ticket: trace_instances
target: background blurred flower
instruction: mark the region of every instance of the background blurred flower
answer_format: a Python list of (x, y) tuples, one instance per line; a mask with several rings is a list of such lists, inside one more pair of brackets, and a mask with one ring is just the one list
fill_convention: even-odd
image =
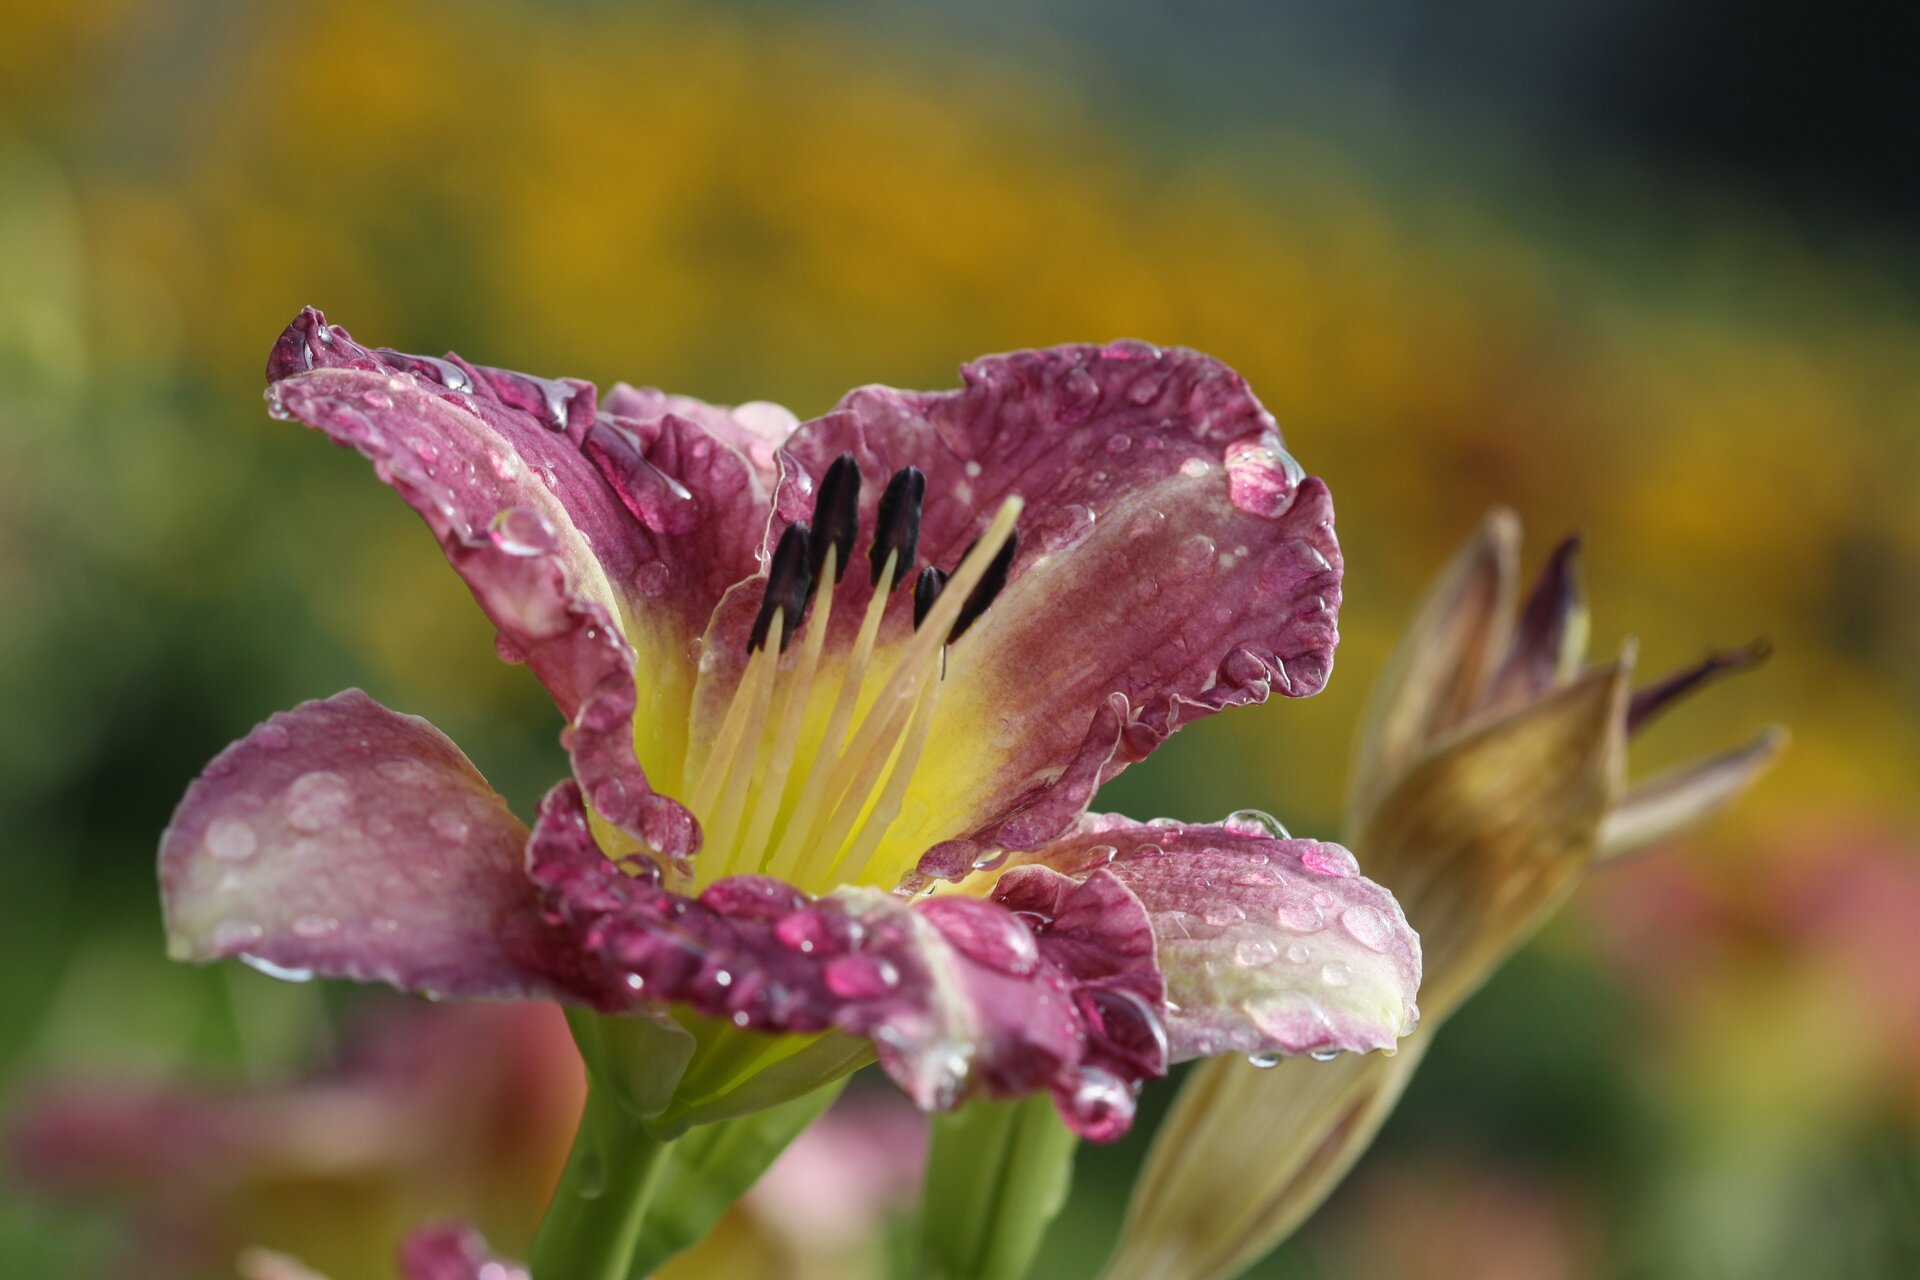
[(107, 1275), (199, 1276), (222, 1271), (248, 1247), (283, 1253), (331, 1277), (372, 1276), (390, 1271), (399, 1239), (418, 1219), (454, 1214), (484, 1222), (489, 1237), (506, 1249), (525, 1249), (565, 1157), (585, 1088), (577, 1056), (558, 1010), (536, 1005), (475, 1005), (413, 1010), (389, 1007), (360, 1027), (352, 1053), (325, 1075), (282, 1087), (214, 1089), (137, 1080), (49, 1081), (14, 1104), (10, 1153), (16, 1177), (40, 1194), (123, 1205), (133, 1230)]

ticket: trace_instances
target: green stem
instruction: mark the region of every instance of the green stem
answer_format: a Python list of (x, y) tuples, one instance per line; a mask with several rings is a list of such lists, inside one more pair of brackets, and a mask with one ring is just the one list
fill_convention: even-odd
[(1066, 1201), (1077, 1138), (1061, 1122), (1048, 1096), (1040, 1094), (1015, 1102), (976, 1103), (959, 1112), (934, 1116), (921, 1223), (922, 1275), (949, 1280), (1012, 1280), (1027, 1273), (1046, 1229)]
[(590, 1078), (588, 1098), (569, 1158), (532, 1248), (531, 1275), (541, 1280), (628, 1280), (650, 1200), (672, 1144), (653, 1137), (621, 1107), (606, 1088)]

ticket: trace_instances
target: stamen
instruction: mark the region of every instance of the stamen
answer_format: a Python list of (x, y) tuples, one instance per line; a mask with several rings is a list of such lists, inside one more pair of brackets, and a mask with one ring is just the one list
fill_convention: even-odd
[(831, 585), (824, 571), (830, 551), (837, 551), (835, 583), (843, 576), (850, 562), (857, 533), (861, 476), (854, 454), (842, 453), (827, 469), (816, 494), (811, 552), (809, 563), (813, 583)]
[[(696, 815), (704, 816), (713, 813), (712, 805), (731, 766), (745, 728), (745, 720), (754, 700), (748, 693), (762, 680), (771, 681), (770, 670), (777, 665), (777, 659), (762, 646), (752, 646), (747, 664), (713, 745), (702, 767), (698, 781), (690, 793), (689, 806)], [(784, 618), (778, 609), (775, 615)]]
[(1006, 584), (1018, 547), (1018, 532), (1014, 531), (989, 564), (979, 583), (969, 595), (949, 636), (949, 643), (955, 642), (983, 615)]
[(791, 624), (782, 638), (783, 646), (798, 628), (811, 597), (812, 575), (810, 569), (809, 529), (806, 523), (795, 521), (784, 531), (773, 555), (763, 599), (748, 639), (749, 653), (758, 650), (765, 644), (770, 624), (775, 614), (783, 610)]
[[(772, 851), (766, 845), (783, 800), (800, 729), (804, 720), (825, 639), (829, 631), (834, 593), (830, 588), (821, 597), (793, 675), (782, 694), (783, 702), (777, 718), (779, 726), (766, 771), (753, 800), (753, 810), (741, 847), (745, 858), (756, 859), (754, 870), (763, 869)], [(838, 581), (839, 547), (828, 543), (819, 580), (829, 582)]]
[(914, 590), (914, 627), (918, 631), (942, 592), (947, 581), (947, 574), (931, 565), (924, 568), (918, 576)]
[(928, 738), (941, 685), (940, 681), (928, 681), (920, 692), (907, 729), (904, 744), (889, 774), (884, 791), (860, 830), (858, 838), (844, 859), (828, 873), (841, 882), (856, 883), (861, 880), (884, 835), (898, 817), (907, 791)]
[(845, 743), (845, 737), (890, 594), (899, 577), (902, 562), (893, 554), (883, 563), (885, 586), (874, 590), (840, 682), (828, 723), (817, 747), (815, 766), (809, 773), (779, 845), (771, 859), (766, 863), (768, 873), (792, 882), (797, 861), (803, 851), (803, 842), (818, 815), (829, 771), (825, 763), (836, 756)]
[(753, 656), (764, 659), (750, 687), (743, 677), (743, 687), (735, 694), (735, 703), (750, 702), (750, 710), (739, 739), (725, 767), (725, 781), (713, 806), (694, 810), (711, 816), (704, 851), (724, 875), (733, 871), (734, 841), (741, 820), (748, 786), (754, 776), (778, 673), (778, 653), (786, 647), (785, 608), (776, 608), (771, 620), (772, 652), (762, 647)]
[[(950, 581), (924, 619), (924, 626), (906, 642), (885, 686), (869, 708), (850, 744), (835, 763), (824, 795), (839, 800), (857, 777), (878, 775), (870, 760), (877, 754), (882, 761), (891, 756), (917, 687), (933, 668), (965, 602), (982, 580), (1013, 532), (1024, 502), (1016, 496), (1005, 500), (984, 534), (963, 558)], [(839, 850), (822, 848), (820, 832), (809, 832), (803, 843), (808, 855), (799, 872), (802, 885), (825, 852), (832, 861)], [(846, 795), (842, 803), (854, 803), (856, 814), (865, 807), (868, 792)]]
[(885, 573), (885, 567), (891, 556), (899, 568), (887, 585), (888, 592), (900, 585), (916, 558), (926, 483), (925, 476), (917, 467), (905, 467), (890, 478), (878, 504), (874, 536), (869, 552), (873, 585), (878, 588)]
[(1628, 734), (1636, 733), (1655, 717), (1698, 688), (1718, 678), (1754, 668), (1766, 661), (1772, 650), (1771, 641), (1762, 637), (1738, 649), (1709, 653), (1703, 660), (1633, 694), (1628, 706), (1626, 726)]

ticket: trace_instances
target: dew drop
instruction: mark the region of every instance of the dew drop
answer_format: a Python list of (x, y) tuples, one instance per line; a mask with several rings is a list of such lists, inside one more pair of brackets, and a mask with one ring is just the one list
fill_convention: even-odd
[(457, 843), (465, 840), (469, 832), (469, 825), (466, 819), (452, 809), (436, 812), (429, 820), (428, 825), (435, 834), (451, 842)]
[(402, 759), (383, 762), (375, 768), (377, 773), (389, 782), (402, 786), (425, 787), (433, 783), (435, 775), (432, 768), (419, 760)]
[(1325, 918), (1321, 909), (1309, 896), (1290, 890), (1282, 894), (1275, 908), (1275, 918), (1280, 927), (1296, 933), (1317, 932), (1325, 926)]
[(1189, 457), (1180, 464), (1179, 470), (1182, 475), (1191, 478), (1201, 478), (1207, 475), (1212, 470), (1212, 466), (1206, 459), (1198, 457)]
[(1225, 926), (1237, 923), (1245, 918), (1244, 910), (1236, 904), (1228, 902), (1210, 904), (1203, 914), (1203, 919), (1209, 924), (1217, 926)]
[(360, 398), (366, 406), (377, 410), (391, 408), (393, 404), (392, 396), (378, 389), (365, 391)]
[(1107, 439), (1104, 447), (1107, 453), (1117, 456), (1126, 452), (1131, 448), (1133, 442), (1130, 436), (1124, 433), (1116, 433)]
[(1304, 868), (1315, 873), (1335, 878), (1349, 878), (1358, 871), (1358, 865), (1352, 854), (1341, 846), (1335, 845), (1316, 844), (1301, 854), (1301, 863)]
[(1274, 943), (1263, 938), (1252, 938), (1240, 941), (1236, 946), (1234, 956), (1236, 963), (1243, 967), (1258, 967), (1273, 963), (1279, 957), (1279, 949)]
[(1271, 1069), (1278, 1066), (1284, 1056), (1276, 1052), (1265, 1052), (1249, 1055), (1247, 1060), (1250, 1065), (1258, 1069)]
[(339, 774), (323, 769), (302, 774), (286, 790), (284, 801), (288, 823), (296, 829), (309, 833), (319, 833), (337, 825), (345, 818), (352, 805), (352, 794), (348, 782)]
[(551, 522), (541, 513), (523, 506), (513, 506), (498, 512), (488, 527), (488, 537), (496, 547), (510, 555), (528, 557), (549, 553), (557, 545), (558, 535)]
[(895, 964), (883, 958), (856, 953), (837, 957), (828, 963), (824, 976), (825, 984), (838, 998), (850, 1000), (876, 999), (889, 993), (899, 984), (900, 976)]
[(1287, 828), (1270, 814), (1257, 809), (1241, 809), (1230, 814), (1220, 823), (1224, 828), (1237, 834), (1263, 836), (1278, 839), (1291, 839)]
[(1312, 951), (1303, 943), (1296, 942), (1289, 945), (1286, 951), (1287, 960), (1296, 964), (1304, 964), (1310, 957)]
[(1321, 980), (1328, 986), (1337, 988), (1349, 985), (1352, 980), (1352, 969), (1342, 961), (1330, 961), (1323, 965), (1320, 971)]
[(1304, 474), (1299, 465), (1279, 446), (1277, 437), (1270, 432), (1256, 432), (1228, 445), (1223, 456), (1228, 476), (1230, 501), (1239, 510), (1267, 519), (1278, 519), (1291, 506), (1296, 489)]
[(1323, 1062), (1331, 1061), (1340, 1056), (1339, 1048), (1328, 1047), (1312, 1050), (1309, 1055), (1313, 1060)]
[(237, 818), (221, 817), (209, 824), (205, 837), (208, 850), (212, 856), (223, 861), (236, 862), (248, 859), (257, 851), (257, 838), (251, 826)]
[(1393, 928), (1383, 913), (1376, 908), (1364, 905), (1357, 905), (1347, 909), (1340, 917), (1341, 924), (1350, 935), (1373, 951), (1383, 953), (1389, 950), (1394, 936)]
[(257, 729), (252, 738), (253, 742), (259, 746), (271, 750), (282, 750), (290, 744), (290, 734), (281, 724), (269, 723)]

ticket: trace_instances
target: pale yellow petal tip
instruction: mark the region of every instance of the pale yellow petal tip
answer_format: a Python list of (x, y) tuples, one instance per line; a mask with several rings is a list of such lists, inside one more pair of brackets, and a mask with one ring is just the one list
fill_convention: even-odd
[(1595, 862), (1612, 862), (1644, 850), (1701, 822), (1728, 806), (1774, 764), (1791, 742), (1791, 733), (1779, 724), (1766, 727), (1746, 744), (1717, 756), (1666, 772), (1634, 786), (1605, 818)]

